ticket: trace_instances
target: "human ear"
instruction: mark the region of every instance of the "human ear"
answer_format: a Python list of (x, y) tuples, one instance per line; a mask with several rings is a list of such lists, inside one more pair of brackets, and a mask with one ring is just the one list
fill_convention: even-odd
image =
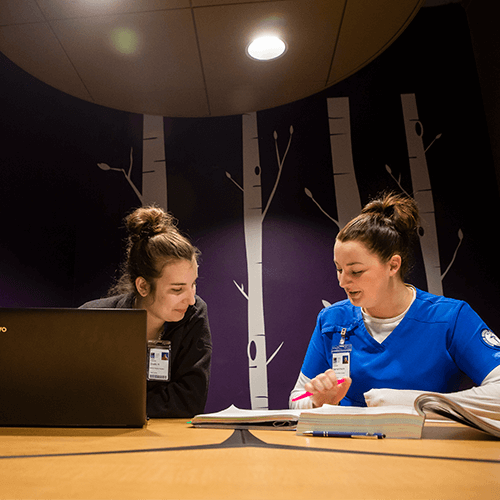
[(142, 297), (146, 297), (150, 291), (150, 287), (147, 281), (141, 276), (140, 276), (136, 278), (135, 282), (136, 288), (139, 293)]
[(391, 275), (393, 275), (397, 274), (401, 267), (401, 264), (402, 260), (400, 255), (394, 254), (389, 261), (389, 268)]

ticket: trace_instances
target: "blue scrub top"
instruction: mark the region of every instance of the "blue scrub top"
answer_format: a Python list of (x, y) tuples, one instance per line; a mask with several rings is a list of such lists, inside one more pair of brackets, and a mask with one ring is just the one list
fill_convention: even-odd
[(334, 304), (320, 311), (302, 368), (302, 373), (311, 379), (332, 367), (332, 347), (339, 345), (342, 329), (346, 328), (346, 342), (352, 345), (350, 374), (352, 379), (352, 384), (341, 405), (365, 406), (364, 393), (373, 388), (384, 388), (428, 391), (445, 393), (457, 391), (466, 374), (477, 386), (495, 368), (500, 365), (500, 341), (466, 302), (434, 295), (417, 289), (416, 298), (402, 321), (382, 343), (378, 343), (369, 333), (364, 325), (361, 308), (353, 306), (348, 299)]

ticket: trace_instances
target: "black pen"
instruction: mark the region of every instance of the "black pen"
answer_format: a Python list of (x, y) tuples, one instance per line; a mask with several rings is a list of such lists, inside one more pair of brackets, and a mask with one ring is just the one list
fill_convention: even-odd
[(377, 439), (381, 439), (386, 437), (386, 435), (382, 433), (373, 433), (351, 432), (343, 432), (321, 431), (304, 431), (303, 434), (306, 435), (310, 435), (314, 437), (337, 437), (354, 438)]

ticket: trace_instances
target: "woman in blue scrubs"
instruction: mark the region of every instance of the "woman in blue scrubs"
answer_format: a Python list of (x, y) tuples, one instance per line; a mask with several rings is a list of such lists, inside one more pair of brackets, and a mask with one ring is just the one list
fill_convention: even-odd
[[(418, 209), (413, 199), (388, 193), (372, 201), (338, 233), (334, 248), (334, 257), (339, 283), (349, 297), (320, 311), (297, 382), (290, 396), (290, 405), (294, 408), (310, 408), (330, 404), (373, 406), (401, 404), (412, 405), (416, 397), (423, 392), (445, 393), (457, 402), (466, 406), (481, 408), (488, 415), (500, 411), (500, 340), (467, 303), (421, 291), (404, 280), (410, 265), (411, 246), (418, 239), (419, 219)], [(467, 375), (477, 387), (459, 390)], [(305, 391), (312, 393), (310, 397), (291, 402)]]

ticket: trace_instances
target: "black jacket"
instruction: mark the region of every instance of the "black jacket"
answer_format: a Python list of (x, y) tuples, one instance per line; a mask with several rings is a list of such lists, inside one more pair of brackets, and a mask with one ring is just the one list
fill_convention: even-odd
[[(207, 312), (207, 304), (197, 295), (195, 305), (189, 307), (183, 319), (178, 322), (165, 322), (162, 340), (171, 340), (171, 377), (169, 382), (147, 381), (147, 415), (151, 418), (189, 418), (204, 411), (208, 392), (212, 349), (211, 336)], [(126, 294), (107, 298), (99, 299), (85, 303), (81, 308), (133, 308), (134, 294)]]

